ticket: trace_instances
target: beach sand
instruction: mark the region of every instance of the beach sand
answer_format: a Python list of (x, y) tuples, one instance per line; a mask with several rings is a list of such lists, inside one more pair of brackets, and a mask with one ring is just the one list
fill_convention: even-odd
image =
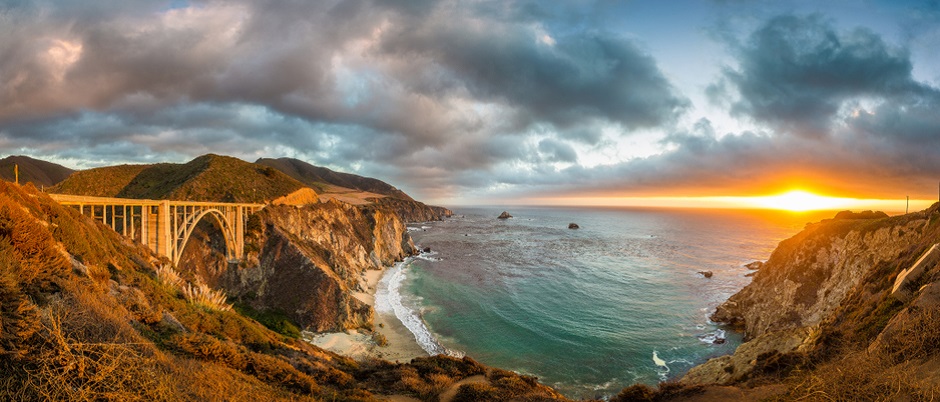
[[(425, 357), (429, 354), (423, 350), (415, 339), (413, 334), (392, 314), (376, 312), (374, 323), (374, 330), (385, 337), (387, 341), (387, 346), (378, 346), (374, 340), (372, 334), (351, 330), (347, 332), (314, 334), (305, 332), (304, 339), (324, 349), (359, 360), (371, 358), (378, 358), (396, 362), (407, 362), (416, 357)], [(382, 270), (367, 270), (361, 279), (361, 286), (365, 291), (353, 293), (355, 297), (375, 308), (374, 296), (379, 282), (382, 276), (388, 269)]]

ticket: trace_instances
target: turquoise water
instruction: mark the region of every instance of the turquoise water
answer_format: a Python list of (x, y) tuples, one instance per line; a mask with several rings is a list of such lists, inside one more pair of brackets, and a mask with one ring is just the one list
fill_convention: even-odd
[[(709, 321), (707, 316), (715, 307), (749, 282), (743, 263), (766, 259), (779, 241), (798, 232), (806, 222), (820, 220), (818, 215), (738, 211), (708, 211), (640, 209), (512, 208), (513, 220), (495, 220), (502, 209), (468, 208), (456, 210), (456, 218), (409, 227), (418, 248), (430, 247), (432, 252), (406, 261), (384, 281), (400, 311), (396, 312), (430, 353), (466, 354), (486, 364), (535, 376), (571, 397), (590, 398), (614, 394), (623, 387), (637, 382), (652, 384), (677, 377), (708, 358), (732, 352), (740, 342), (740, 336)], [(698, 271), (712, 271), (715, 275), (707, 280)], [(569, 222), (579, 223), (580, 230), (566, 229)]]

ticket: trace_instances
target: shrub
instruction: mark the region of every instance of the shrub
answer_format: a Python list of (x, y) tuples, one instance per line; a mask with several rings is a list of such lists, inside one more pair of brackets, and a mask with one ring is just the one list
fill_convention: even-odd
[(655, 400), (656, 396), (656, 391), (650, 387), (644, 384), (634, 384), (634, 385), (624, 388), (615, 396), (609, 401), (614, 402), (651, 402)]
[(386, 337), (382, 334), (378, 332), (374, 332), (372, 335), (373, 340), (375, 344), (381, 347), (384, 347), (388, 345), (388, 341)]

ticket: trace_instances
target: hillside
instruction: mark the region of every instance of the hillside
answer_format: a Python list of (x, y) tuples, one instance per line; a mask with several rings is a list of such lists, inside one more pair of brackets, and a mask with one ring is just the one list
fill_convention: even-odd
[(254, 163), (275, 168), (293, 178), (315, 189), (322, 189), (323, 185), (331, 185), (354, 190), (379, 194), (398, 199), (413, 200), (410, 196), (393, 186), (380, 180), (347, 173), (337, 172), (324, 167), (315, 166), (300, 160), (289, 158), (260, 158)]
[(64, 180), (75, 171), (66, 167), (53, 163), (24, 156), (10, 156), (0, 160), (0, 179), (11, 182), (15, 181), (14, 164), (18, 165), (19, 173), (19, 184), (32, 183), (37, 186), (50, 187)]
[(126, 165), (93, 169), (78, 172), (52, 189), (56, 193), (144, 199), (175, 199), (197, 201), (246, 202), (266, 202), (291, 193), (305, 186), (303, 184), (272, 168), (250, 163), (231, 157), (208, 154), (184, 164)]
[(406, 222), (422, 222), (439, 220), (452, 215), (452, 211), (442, 207), (431, 206), (415, 200), (400, 190), (380, 180), (346, 173), (336, 172), (326, 168), (318, 167), (296, 159), (286, 158), (271, 159), (261, 158), (255, 163), (275, 168), (320, 192), (321, 201), (332, 199), (356, 205), (373, 205), (378, 208), (395, 213)]
[[(802, 232), (780, 243), (751, 283), (720, 306), (711, 318), (718, 322), (725, 322), (745, 332), (745, 341), (732, 355), (715, 358), (693, 369), (681, 379), (680, 385), (698, 390), (700, 400), (734, 391), (740, 400), (751, 392), (766, 399), (768, 388), (777, 400), (930, 400), (940, 396), (940, 265), (936, 256), (926, 252), (940, 241), (940, 205), (935, 205), (928, 210), (894, 217), (869, 213), (841, 213), (835, 218), (808, 225)], [(924, 269), (921, 274), (911, 274), (903, 284), (895, 280), (919, 261)], [(633, 396), (642, 387), (632, 387)]]
[[(204, 284), (196, 276), (178, 271), (140, 245), (132, 242), (70, 209), (61, 206), (34, 187), (0, 182), (0, 350), (0, 372), (4, 373), (0, 391), (1, 400), (336, 400), (367, 401), (384, 400), (383, 394), (437, 401), (444, 391), (456, 394), (455, 400), (561, 400), (555, 392), (528, 377), (484, 366), (468, 358), (428, 357), (402, 364), (376, 360), (358, 362), (323, 350), (289, 335), (278, 334), (231, 308), (225, 294)], [(464, 385), (460, 381), (470, 377), (481, 379)]]

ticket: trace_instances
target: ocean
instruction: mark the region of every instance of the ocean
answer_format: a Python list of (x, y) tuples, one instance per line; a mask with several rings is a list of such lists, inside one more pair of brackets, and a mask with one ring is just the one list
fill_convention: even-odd
[[(428, 353), (446, 353), (457, 356), (468, 355), (485, 364), (535, 376), (571, 398), (593, 398), (616, 394), (622, 387), (636, 383), (653, 384), (678, 377), (709, 358), (730, 353), (740, 344), (741, 335), (708, 321), (708, 315), (721, 303), (752, 280), (743, 264), (767, 258), (780, 241), (797, 233), (808, 222), (831, 217), (833, 213), (796, 214), (785, 212), (668, 209), (508, 207), (513, 219), (496, 220), (503, 208), (460, 208), (446, 221), (409, 225), (409, 230), (417, 246), (431, 250), (394, 267), (384, 275), (377, 292), (376, 309), (394, 312)], [(714, 275), (707, 279), (698, 271), (711, 271)], [(567, 229), (573, 221), (581, 229)]]

